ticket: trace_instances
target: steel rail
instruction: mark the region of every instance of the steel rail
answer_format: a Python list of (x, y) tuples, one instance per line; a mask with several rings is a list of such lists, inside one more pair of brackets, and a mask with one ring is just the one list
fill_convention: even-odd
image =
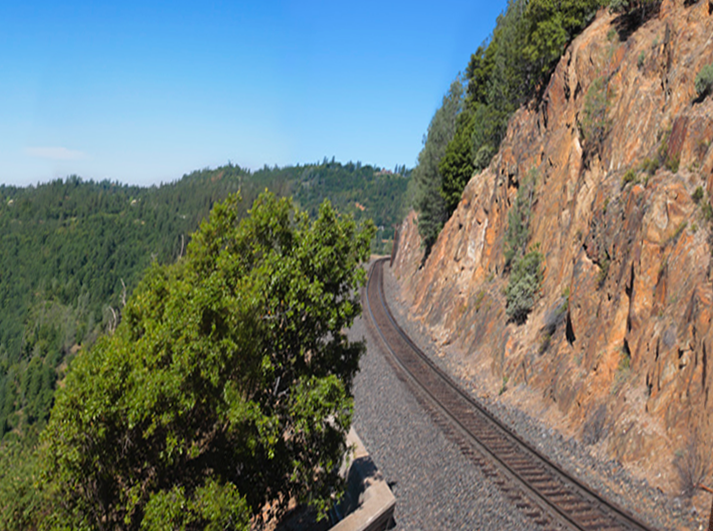
[(374, 327), (395, 363), (438, 410), (452, 422), (459, 432), (503, 473), (518, 484), (535, 504), (543, 509), (560, 524), (570, 528), (586, 531), (597, 529), (616, 529), (636, 531), (650, 531), (648, 527), (615, 504), (607, 500), (553, 463), (531, 445), (524, 441), (461, 388), (416, 345), (396, 322), (384, 298), (383, 285), (383, 265), (386, 258), (374, 262), (371, 268), (365, 294), (365, 305)]

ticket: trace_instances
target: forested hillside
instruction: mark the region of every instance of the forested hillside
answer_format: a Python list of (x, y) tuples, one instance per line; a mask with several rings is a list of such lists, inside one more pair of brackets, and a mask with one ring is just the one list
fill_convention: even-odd
[[(294, 196), (295, 203), (314, 217), (322, 200), (328, 197), (338, 211), (352, 214), (356, 220), (372, 218), (377, 226), (390, 229), (403, 214), (402, 204), (409, 178), (405, 168), (397, 168), (399, 174), (359, 163), (342, 164), (325, 160), (320, 164), (263, 169), (253, 173), (233, 165), (193, 172), (172, 183), (147, 188), (104, 182), (85, 181), (75, 176), (28, 188), (0, 186), (0, 438), (34, 438), (47, 420), (53, 401), (54, 390), (73, 355), (94, 342), (99, 334), (115, 329), (120, 319), (121, 309), (151, 262), (172, 263), (185, 252), (190, 237), (215, 203), (240, 190), (244, 200), (236, 207), (243, 217), (258, 194), (268, 188), (279, 196)], [(377, 251), (383, 247), (383, 230), (372, 245)]]

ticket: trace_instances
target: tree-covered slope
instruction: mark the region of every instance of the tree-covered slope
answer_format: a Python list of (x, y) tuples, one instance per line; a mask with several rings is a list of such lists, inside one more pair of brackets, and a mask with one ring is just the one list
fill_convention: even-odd
[[(279, 196), (294, 196), (295, 203), (314, 217), (323, 198), (330, 199), (338, 211), (352, 214), (357, 221), (371, 217), (376, 225), (390, 229), (403, 213), (402, 204), (408, 181), (404, 168), (398, 174), (360, 163), (343, 164), (325, 161), (321, 164), (268, 168), (252, 172), (233, 165), (193, 172), (172, 183), (147, 188), (108, 182), (84, 181), (75, 176), (28, 188), (0, 186), (0, 437), (34, 435), (48, 419), (55, 386), (72, 356), (83, 346), (92, 344), (99, 334), (117, 327), (122, 306), (151, 262), (171, 263), (184, 253), (191, 236), (216, 202), (241, 189), (243, 200), (237, 208), (242, 217), (259, 193), (268, 188)], [(374, 248), (381, 248), (381, 234)]]
[[(465, 95), (461, 96), (458, 78), (444, 98), (430, 125), (418, 165), (415, 169), (420, 233), (428, 250), (433, 245), (440, 229), (456, 208), (464, 188), (473, 175), (487, 167), (498, 150), (507, 130), (509, 120), (516, 110), (527, 103), (535, 104), (547, 85), (551, 72), (568, 45), (593, 19), (598, 9), (608, 4), (608, 0), (566, 0), (558, 3), (547, 0), (509, 0), (507, 8), (497, 19), (492, 35), (473, 53), (465, 70)], [(644, 0), (633, 2), (622, 0), (613, 3), (612, 8), (622, 11), (635, 23), (646, 17), (658, 0)]]

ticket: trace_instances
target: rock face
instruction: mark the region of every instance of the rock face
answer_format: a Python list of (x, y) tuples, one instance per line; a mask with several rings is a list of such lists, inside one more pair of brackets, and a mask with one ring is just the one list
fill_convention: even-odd
[[(394, 267), (415, 318), (423, 322), (436, 340), (459, 352), (467, 365), (484, 367), (512, 389), (521, 384), (541, 397), (542, 404), (558, 412), (564, 429), (644, 475), (666, 492), (678, 492), (679, 486), (672, 462), (699, 449), (711, 460), (713, 361), (713, 288), (711, 266), (713, 227), (707, 207), (713, 188), (713, 97), (697, 98), (693, 80), (702, 67), (713, 62), (713, 0), (702, 0), (688, 7), (680, 1), (664, 1), (658, 14), (630, 33), (622, 30), (616, 17), (602, 10), (589, 28), (573, 42), (557, 66), (540, 101), (518, 111), (510, 121), (507, 136), (489, 168), (471, 179), (457, 208), (424, 264), (413, 213), (403, 222)], [(546, 269), (539, 299), (524, 326), (506, 322), (504, 289), (510, 274), (504, 270), (504, 236), (518, 187), (528, 173), (537, 177), (529, 244), (540, 243)], [(605, 134), (599, 142), (588, 133), (596, 87), (607, 94), (606, 112), (598, 122)]]

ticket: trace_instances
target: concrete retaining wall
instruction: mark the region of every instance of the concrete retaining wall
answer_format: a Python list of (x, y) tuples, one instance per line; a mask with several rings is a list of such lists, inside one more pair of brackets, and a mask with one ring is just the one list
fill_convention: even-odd
[(374, 464), (352, 426), (347, 438), (348, 445), (353, 447), (351, 458), (347, 463), (349, 467), (347, 474), (347, 492), (344, 499), (336, 509), (337, 516), (344, 516), (337, 524), (332, 527), (330, 531), (379, 531), (388, 529), (392, 522), (395, 505), (395, 499), (388, 485)]

